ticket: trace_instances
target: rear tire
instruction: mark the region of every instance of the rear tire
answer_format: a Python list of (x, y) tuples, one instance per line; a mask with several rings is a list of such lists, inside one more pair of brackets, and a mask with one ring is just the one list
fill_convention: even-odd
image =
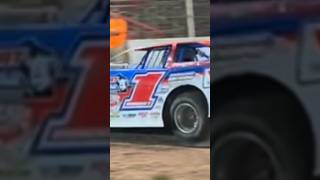
[(192, 143), (196, 143), (208, 139), (210, 136), (210, 126), (208, 116), (208, 109), (206, 104), (206, 100), (199, 92), (193, 91), (189, 91), (179, 94), (173, 101), (170, 106), (169, 113), (170, 122), (172, 130), (174, 134), (185, 142)]

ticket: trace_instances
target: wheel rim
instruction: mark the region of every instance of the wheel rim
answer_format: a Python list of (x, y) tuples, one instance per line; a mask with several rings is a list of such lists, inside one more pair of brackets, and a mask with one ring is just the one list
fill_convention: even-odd
[(176, 126), (178, 130), (182, 132), (182, 133), (189, 134), (193, 132), (197, 129), (199, 122), (199, 115), (195, 107), (188, 103), (180, 103), (176, 108), (174, 112), (174, 121)]
[(242, 180), (282, 180), (281, 167), (279, 162), (275, 156), (271, 148), (262, 140), (258, 137), (253, 134), (248, 133), (244, 132), (239, 132), (225, 137), (217, 142), (216, 147), (216, 151), (214, 154), (214, 159), (215, 171), (214, 175), (216, 180), (235, 180), (233, 179)]

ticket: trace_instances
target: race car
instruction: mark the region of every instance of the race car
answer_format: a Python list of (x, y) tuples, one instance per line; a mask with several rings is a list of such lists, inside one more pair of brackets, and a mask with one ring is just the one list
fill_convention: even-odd
[(210, 41), (188, 42), (176, 42), (138, 49), (135, 50), (143, 54), (139, 64), (135, 66), (126, 68), (111, 68), (110, 73), (110, 127), (113, 128), (161, 127), (170, 128), (175, 135), (185, 142), (191, 143), (206, 140), (209, 136), (210, 128), (209, 124), (210, 108)]

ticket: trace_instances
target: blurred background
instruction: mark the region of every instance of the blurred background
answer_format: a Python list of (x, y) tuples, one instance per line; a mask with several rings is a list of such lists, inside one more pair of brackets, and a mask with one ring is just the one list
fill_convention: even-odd
[(266, 0), (211, 0), (211, 33), (214, 70), (211, 75), (212, 79), (212, 94), (214, 101), (214, 119), (212, 129), (212, 163), (214, 180), (309, 180), (320, 177), (320, 145), (319, 141), (320, 117), (319, 105), (320, 99), (320, 81), (319, 60), (320, 0), (284, 0), (280, 1)]
[(20, 0), (16, 1), (0, 0), (0, 179), (104, 179), (108, 178), (109, 155), (108, 130), (108, 107), (106, 102), (108, 98), (106, 80), (107, 75), (106, 68), (106, 57), (109, 57), (109, 29), (107, 19), (109, 1), (91, 0), (64, 1), (60, 0)]
[(59, 0), (29, 0), (31, 1), (21, 0), (16, 1), (2, 0), (0, 8), (1, 8), (0, 19), (2, 25), (9, 24), (14, 24), (18, 25), (32, 23), (63, 23), (68, 24), (80, 22), (83, 17), (87, 15), (89, 11), (90, 11), (96, 6), (97, 2), (96, 0), (92, 1), (88, 0), (79, 0), (74, 2)]
[(134, 39), (169, 38), (204, 36), (209, 36), (210, 28), (208, 13), (210, 9), (209, 2), (205, 0), (167, 0), (163, 1), (151, 0), (111, 0), (110, 7), (111, 13), (111, 17), (118, 15), (123, 16), (128, 22), (128, 39)]
[[(111, 50), (111, 57), (127, 49), (152, 45), (175, 40), (181, 41), (189, 39), (204, 39), (210, 35), (210, 18), (209, 14), (210, 8), (208, 0), (167, 0), (163, 1), (151, 0), (111, 0), (110, 4), (111, 16), (115, 20), (121, 18), (126, 22), (127, 41), (125, 41), (123, 45), (117, 46)], [(139, 56), (132, 53), (125, 54), (130, 57), (124, 56), (110, 60), (116, 62), (137, 63), (128, 61), (136, 61), (133, 59), (139, 59)]]

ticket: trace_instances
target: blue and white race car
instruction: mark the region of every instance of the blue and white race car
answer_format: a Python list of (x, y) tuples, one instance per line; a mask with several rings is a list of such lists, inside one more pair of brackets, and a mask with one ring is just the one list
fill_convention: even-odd
[(110, 69), (110, 124), (111, 128), (157, 127), (164, 127), (172, 129), (173, 133), (184, 141), (189, 142), (198, 142), (207, 139), (210, 133), (209, 119), (210, 113), (210, 41), (202, 41), (198, 42), (186, 42), (172, 43), (156, 46), (139, 49), (136, 51), (143, 51), (144, 55), (139, 64), (135, 67), (123, 69)]

